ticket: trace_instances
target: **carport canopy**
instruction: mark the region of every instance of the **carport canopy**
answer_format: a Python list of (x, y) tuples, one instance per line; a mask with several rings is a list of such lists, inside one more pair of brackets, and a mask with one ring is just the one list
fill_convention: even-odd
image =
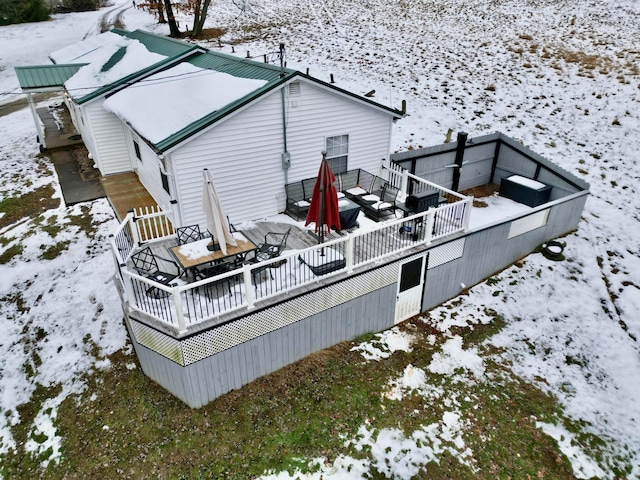
[(54, 92), (63, 90), (65, 82), (77, 72), (84, 64), (56, 64), (52, 65), (30, 66), (20, 66), (14, 67), (21, 89), (26, 94), (38, 134), (38, 138), (43, 147), (46, 147), (43, 129), (38, 117), (33, 99), (32, 94), (37, 93)]
[(62, 64), (58, 65), (22, 66), (14, 67), (21, 89), (25, 93), (57, 91), (62, 90), (65, 82), (79, 70), (84, 64)]

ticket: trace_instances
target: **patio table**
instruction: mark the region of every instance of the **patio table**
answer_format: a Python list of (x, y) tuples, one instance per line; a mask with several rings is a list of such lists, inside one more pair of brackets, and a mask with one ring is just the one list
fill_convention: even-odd
[(360, 206), (351, 200), (347, 198), (343, 198), (338, 201), (338, 206), (341, 228), (342, 229), (346, 229), (351, 228), (357, 225), (357, 221), (360, 210)]
[(211, 242), (212, 238), (207, 238), (182, 245), (171, 247), (170, 250), (176, 259), (185, 270), (190, 269), (193, 273), (195, 278), (195, 269), (200, 266), (211, 263), (220, 263), (232, 258), (235, 264), (242, 262), (248, 253), (257, 250), (257, 246), (242, 233), (243, 232), (232, 232), (238, 246), (227, 245), (227, 253), (225, 254), (220, 250), (209, 251), (207, 247)]

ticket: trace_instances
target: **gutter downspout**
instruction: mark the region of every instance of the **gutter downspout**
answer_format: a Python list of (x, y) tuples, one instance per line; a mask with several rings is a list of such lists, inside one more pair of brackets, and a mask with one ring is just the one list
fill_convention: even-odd
[[(285, 89), (286, 85), (283, 85), (281, 89), (281, 100), (282, 118), (283, 140), (283, 152), (281, 156), (282, 162), (282, 168), (284, 171), (284, 181), (285, 185), (288, 184), (288, 172), (291, 162), (291, 158), (287, 145), (287, 131), (286, 108)], [(284, 43), (280, 43), (279, 48), (279, 52), (281, 73), (280, 76), (285, 77), (284, 66), (284, 53), (285, 55)]]

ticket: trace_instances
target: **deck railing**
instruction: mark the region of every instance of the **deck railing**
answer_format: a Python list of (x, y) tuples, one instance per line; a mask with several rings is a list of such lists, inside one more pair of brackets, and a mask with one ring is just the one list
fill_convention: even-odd
[(233, 271), (188, 284), (167, 286), (159, 284), (137, 274), (127, 267), (128, 258), (146, 237), (150, 225), (161, 225), (154, 232), (163, 239), (175, 237), (169, 222), (160, 212), (137, 218), (131, 212), (110, 238), (115, 260), (121, 276), (130, 308), (171, 327), (177, 333), (185, 333), (189, 326), (214, 319), (242, 308), (251, 309), (256, 303), (291, 291), (343, 272), (352, 272), (354, 268), (372, 263), (421, 244), (428, 245), (434, 240), (463, 231), (467, 228), (472, 199), (431, 184), (429, 188), (436, 187), (445, 194), (454, 196), (458, 201), (403, 218), (378, 224), (369, 229), (361, 228), (343, 238), (328, 241), (320, 245), (297, 251), (287, 250), (279, 257), (257, 264), (247, 264)]

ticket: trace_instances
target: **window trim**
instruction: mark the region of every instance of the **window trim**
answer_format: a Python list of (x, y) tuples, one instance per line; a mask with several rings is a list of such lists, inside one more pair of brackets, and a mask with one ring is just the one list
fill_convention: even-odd
[(132, 139), (133, 143), (134, 151), (134, 153), (137, 159), (141, 162), (142, 162), (142, 157), (139, 143), (134, 139)]
[(161, 182), (163, 188), (167, 194), (171, 195), (169, 180), (169, 176), (163, 171), (161, 167), (159, 167), (160, 176)]
[[(348, 169), (349, 147), (349, 134), (342, 134), (325, 137), (325, 148), (327, 153), (326, 158), (334, 173), (335, 174), (345, 173)], [(340, 142), (337, 146), (335, 144), (331, 147), (333, 150), (340, 149), (339, 153), (330, 152), (329, 141), (332, 140)], [(346, 138), (346, 142), (342, 140)], [(341, 151), (343, 147), (345, 150)]]

